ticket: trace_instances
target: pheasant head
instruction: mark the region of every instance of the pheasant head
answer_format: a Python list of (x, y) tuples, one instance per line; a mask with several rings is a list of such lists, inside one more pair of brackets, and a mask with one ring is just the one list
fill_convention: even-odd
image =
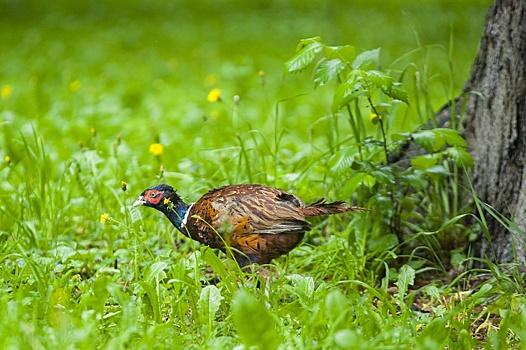
[(175, 227), (185, 234), (187, 233), (183, 228), (186, 222), (187, 216), (190, 206), (183, 201), (177, 193), (171, 186), (165, 184), (161, 184), (146, 189), (133, 204), (134, 207), (139, 206), (144, 206), (151, 207), (160, 211), (165, 214)]

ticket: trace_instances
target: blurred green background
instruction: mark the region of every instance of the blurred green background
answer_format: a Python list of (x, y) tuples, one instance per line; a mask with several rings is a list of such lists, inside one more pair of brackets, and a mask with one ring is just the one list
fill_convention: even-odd
[[(34, 129), (43, 142), (59, 173), (65, 169), (60, 165), (83, 147), (94, 148), (101, 154), (110, 153), (117, 139), (123, 144), (130, 164), (137, 162), (142, 169), (122, 169), (119, 180), (133, 178), (142, 173), (145, 185), (154, 182), (158, 167), (148, 152), (149, 144), (160, 142), (165, 146), (162, 162), (168, 173), (176, 173), (183, 185), (195, 184), (197, 179), (211, 180), (204, 187), (222, 183), (254, 181), (284, 185), (267, 177), (268, 165), (253, 162), (250, 166), (257, 176), (249, 176), (223, 164), (239, 155), (239, 145), (260, 151), (276, 139), (276, 130), (287, 130), (280, 142), (280, 158), (285, 165), (300, 162), (309, 147), (326, 149), (329, 111), (332, 98), (332, 87), (314, 92), (307, 73), (283, 79), (283, 63), (294, 54), (298, 40), (319, 35), (325, 43), (337, 45), (352, 44), (359, 51), (380, 47), (383, 68), (388, 68), (395, 60), (400, 68), (415, 61), (427, 84), (428, 102), (435, 111), (460, 91), (469, 74), (490, 1), (471, 0), (399, 1), (139, 1), (1, 1), (0, 5), (0, 30), (2, 34), (0, 57), (0, 84), (9, 95), (0, 100), (0, 112), (3, 134), (0, 144), (14, 165), (24, 157), (25, 148), (18, 136)], [(411, 130), (418, 125), (415, 109), (410, 109), (403, 121), (396, 121), (399, 130)], [(205, 98), (212, 88), (222, 89), (221, 102), (211, 103)], [(339, 125), (344, 135), (349, 130), (346, 122)], [(295, 171), (285, 168), (285, 174)]]

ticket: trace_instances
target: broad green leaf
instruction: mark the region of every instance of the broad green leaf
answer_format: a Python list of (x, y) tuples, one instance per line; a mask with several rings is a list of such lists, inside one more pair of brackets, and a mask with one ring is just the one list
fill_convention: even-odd
[(466, 147), (467, 143), (459, 133), (458, 131), (452, 129), (442, 128), (435, 128), (437, 129), (424, 130), (413, 133), (413, 137), (417, 143), (429, 152), (441, 150), (444, 147), (446, 143), (452, 146), (459, 147)]
[(348, 305), (348, 301), (344, 295), (339, 289), (335, 289), (327, 294), (325, 301), (325, 312), (331, 324), (331, 327), (333, 327), (342, 320), (342, 316), (345, 317), (345, 313), (342, 312), (342, 310), (345, 310)]
[(331, 108), (332, 113), (336, 113), (342, 108), (360, 96), (365, 95), (365, 91), (361, 90), (346, 90), (337, 88)]
[(366, 174), (363, 179), (362, 178), (361, 184), (369, 188), (371, 188), (375, 185), (377, 181), (376, 182), (376, 177), (373, 176), (369, 174)]
[[(72, 248), (72, 247), (64, 245), (59, 245), (61, 246), (58, 246), (54, 249), (50, 250), (50, 252), (64, 262), (68, 260), (70, 258), (78, 254), (77, 250)], [(0, 244), (3, 243), (0, 240)]]
[(92, 284), (89, 293), (85, 293), (82, 297), (81, 302), (83, 309), (92, 310), (98, 313), (103, 313), (104, 309), (109, 293), (108, 286), (112, 283), (110, 279), (104, 275), (100, 275)]
[(451, 266), (453, 266), (453, 268), (458, 268), (461, 264), (465, 262), (466, 258), (466, 256), (464, 253), (460, 252), (455, 252), (451, 255), (450, 262)]
[(391, 140), (394, 142), (400, 141), (404, 140), (404, 141), (410, 138), (411, 137), (411, 133), (405, 132), (403, 133), (395, 133), (391, 134)]
[(371, 70), (366, 72), (366, 75), (371, 82), (378, 88), (384, 90), (390, 90), (393, 83), (393, 78), (390, 76), (380, 71), (375, 70)]
[(309, 44), (304, 47), (295, 55), (284, 64), (284, 75), (295, 73), (299, 72), (303, 70), (312, 63), (317, 53), (321, 52), (324, 47), (322, 43), (316, 41)]
[(158, 294), (154, 286), (144, 281), (138, 281), (139, 285), (143, 288), (146, 293), (145, 298), (143, 298), (144, 305), (145, 309), (151, 312), (153, 320), (157, 323), (161, 323), (161, 314), (159, 302), (158, 298)]
[(440, 292), (438, 288), (436, 286), (432, 285), (427, 285), (424, 290), (431, 298), (436, 299), (440, 299)]
[(445, 139), (439, 134), (434, 134), (436, 135), (436, 139), (435, 144), (433, 150), (434, 151), (438, 151), (443, 149), (446, 145)]
[[(228, 271), (225, 263), (222, 259), (218, 257), (214, 250), (209, 247), (202, 247), (201, 249), (202, 257), (205, 263), (209, 265), (221, 280), (223, 285), (228, 291), (233, 292), (237, 289), (237, 283), (235, 274), (230, 271)], [(235, 264), (234, 260), (231, 262)]]
[(351, 102), (355, 99), (365, 94), (359, 73), (360, 72), (352, 71), (349, 75), (346, 80), (339, 85), (334, 94), (333, 101), (331, 108), (332, 112), (335, 113), (339, 111), (343, 107)]
[(399, 83), (394, 83), (390, 90), (386, 91), (385, 93), (392, 98), (403, 102), (409, 105), (409, 99), (408, 94), (406, 90), (400, 87)]
[(459, 333), (458, 338), (455, 342), (459, 349), (473, 349), (477, 348), (477, 343), (474, 337), (471, 336), (470, 332), (466, 329), (461, 329)]
[(301, 39), (296, 47), (296, 52), (298, 52), (302, 50), (305, 47), (313, 43), (321, 43), (321, 39), (322, 40), (320, 36), (314, 36), (316, 37), (304, 38), (306, 39)]
[(201, 291), (199, 299), (197, 303), (198, 314), (203, 324), (211, 324), (211, 323), (215, 317), (216, 312), (219, 310), (223, 298), (220, 291), (217, 287), (213, 285), (205, 286)]
[[(415, 203), (414, 199), (406, 197), (403, 197), (403, 198), (400, 204), (400, 208), (405, 211), (409, 212), (412, 214), (413, 211), (415, 206), (418, 203)], [(413, 187), (412, 185), (411, 183), (411, 187)]]
[(133, 223), (140, 221), (142, 221), (142, 215), (139, 209), (135, 207), (132, 207), (129, 211), (132, 222)]
[(449, 155), (453, 160), (457, 166), (464, 166), (467, 168), (473, 168), (474, 164), (474, 161), (472, 156), (463, 148), (454, 147), (450, 147), (445, 150), (444, 153)]
[(404, 305), (403, 300), (405, 295), (408, 290), (409, 285), (413, 285), (415, 276), (415, 270), (409, 265), (405, 264), (400, 268), (397, 282), (394, 283), (398, 288), (398, 297), (400, 301), (400, 305)]
[(429, 323), (417, 337), (417, 345), (416, 349), (443, 349), (445, 345), (450, 338), (451, 327), (448, 324), (449, 319), (445, 318), (435, 318)]
[(248, 348), (254, 346), (260, 349), (276, 349), (280, 342), (279, 337), (273, 317), (262, 302), (258, 300), (251, 294), (245, 290), (239, 290), (234, 296), (232, 300), (232, 314), (234, 325), (244, 345)]
[(376, 179), (370, 175), (366, 173), (360, 172), (355, 172), (347, 181), (343, 187), (342, 192), (342, 197), (351, 197), (359, 186), (362, 185), (366, 186), (371, 189), (376, 183)]
[(484, 283), (479, 290), (472, 295), (472, 299), (471, 300), (472, 302), (476, 302), (477, 300), (475, 299), (477, 299), (484, 296), (493, 290), (493, 285), (489, 283)]
[(287, 277), (292, 283), (293, 287), (288, 289), (293, 293), (297, 295), (304, 303), (311, 299), (314, 294), (315, 290), (315, 282), (313, 278), (309, 276), (304, 276), (297, 274), (293, 274)]
[(356, 330), (342, 329), (334, 334), (334, 342), (339, 348), (344, 349), (353, 349), (355, 345), (360, 344), (358, 348), (367, 348), (363, 345), (368, 343), (366, 341)]
[(436, 180), (438, 180), (447, 176), (451, 175), (450, 171), (443, 166), (441, 165), (436, 165), (429, 168), (425, 169), (425, 174)]
[(347, 64), (339, 58), (329, 60), (323, 59), (320, 64), (316, 68), (314, 74), (314, 83), (316, 88), (325, 84), (330, 80), (335, 79), (341, 71)]
[(362, 182), (366, 176), (371, 176), (367, 174), (362, 172), (356, 172), (347, 180), (343, 188), (341, 193), (342, 197), (351, 197)]
[(114, 283), (110, 283), (107, 285), (107, 289), (110, 295), (114, 298), (116, 302), (122, 305), (130, 301), (130, 294), (124, 291), (124, 287), (120, 284)]
[(387, 250), (395, 246), (399, 243), (398, 238), (393, 234), (385, 234), (378, 238), (373, 238), (369, 239), (368, 246), (368, 247), (371, 251), (372, 252), (382, 252)]
[(355, 159), (357, 151), (349, 147), (340, 150), (335, 153), (331, 158), (329, 164), (331, 168), (331, 172), (337, 175), (341, 175), (348, 172)]
[(355, 58), (351, 65), (353, 69), (365, 69), (370, 65), (374, 64), (376, 68), (378, 65), (379, 67), (379, 58), (380, 48), (379, 48), (371, 50), (362, 52)]
[(435, 133), (430, 130), (423, 130), (418, 132), (417, 132), (412, 135), (415, 141), (419, 145), (423, 148), (428, 152), (430, 153), (434, 151), (435, 151), (435, 146), (437, 143), (437, 137)]
[(426, 155), (417, 156), (411, 159), (411, 163), (414, 169), (421, 170), (426, 170), (436, 165), (438, 160), (436, 156), (431, 154), (424, 154)]
[[(379, 168), (373, 168), (373, 170), (371, 170), (369, 174), (375, 179), (375, 182), (381, 183), (383, 184), (394, 185), (395, 181), (395, 177), (394, 177), (392, 168), (388, 167), (381, 167)], [(372, 188), (372, 185), (367, 187)], [(365, 182), (364, 180), (364, 184), (366, 184)]]
[(164, 269), (168, 267), (168, 263), (167, 263), (163, 261), (159, 261), (154, 263), (148, 266), (147, 271), (146, 271), (144, 276), (144, 280), (146, 283), (150, 283), (155, 282), (157, 278), (160, 274), (163, 279), (165, 275), (164, 270)]
[(400, 175), (399, 176), (399, 181), (403, 182), (404, 183), (410, 183), (412, 188), (416, 189), (417, 190), (424, 190), (428, 188), (428, 179), (422, 174), (425, 174), (421, 171), (415, 169), (415, 172), (411, 171), (411, 172)]
[(435, 128), (437, 129), (432, 129), (432, 133), (433, 132), (437, 135), (443, 138), (445, 142), (451, 146), (460, 147), (467, 147), (467, 144), (465, 140), (460, 134), (457, 130), (446, 128)]
[(347, 65), (350, 61), (355, 59), (356, 55), (356, 50), (354, 46), (348, 45), (344, 45), (342, 46), (327, 46), (325, 47), (326, 55), (329, 59), (338, 58), (342, 59)]
[(462, 215), (458, 215), (446, 221), (436, 232), (441, 232), (447, 229), (456, 224), (459, 220), (463, 219), (468, 216), (470, 215), (468, 214), (460, 214)]

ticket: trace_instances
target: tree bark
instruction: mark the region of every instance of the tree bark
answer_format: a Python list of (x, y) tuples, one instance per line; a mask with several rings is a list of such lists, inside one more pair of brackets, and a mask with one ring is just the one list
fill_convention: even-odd
[(463, 122), (463, 133), (475, 161), (475, 166), (472, 178), (474, 189), (479, 198), (516, 223), (522, 234), (514, 232), (504, 226), (492, 215), (486, 214), (487, 225), (491, 238), (491, 242), (483, 234), (478, 245), (476, 255), (500, 263), (514, 261), (515, 253), (518, 261), (523, 265), (525, 260), (526, 222), (526, 33), (526, 0), (496, 0), (489, 12), (477, 55), (472, 68), (471, 76), (464, 88), (466, 99), (465, 116)]

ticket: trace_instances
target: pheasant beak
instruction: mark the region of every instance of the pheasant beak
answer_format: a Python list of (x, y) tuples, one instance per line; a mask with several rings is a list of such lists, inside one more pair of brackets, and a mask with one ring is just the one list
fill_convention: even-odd
[(137, 200), (133, 203), (133, 207), (141, 206), (145, 204), (146, 202), (143, 197), (142, 195), (140, 196), (139, 196)]

